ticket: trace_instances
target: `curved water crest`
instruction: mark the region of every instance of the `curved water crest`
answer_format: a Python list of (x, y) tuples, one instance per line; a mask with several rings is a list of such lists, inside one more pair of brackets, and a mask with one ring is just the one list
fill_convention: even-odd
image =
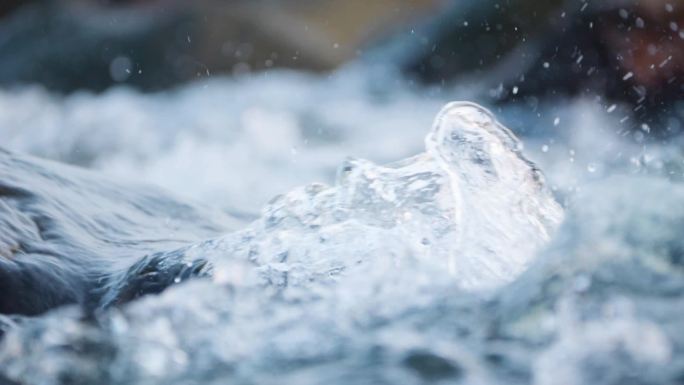
[[(188, 241), (183, 245), (161, 241), (168, 235), (165, 207), (176, 208), (179, 225), (186, 223), (188, 240), (218, 231), (221, 215), (204, 224), (199, 206), (182, 206), (170, 197), (152, 210), (147, 203), (154, 192), (122, 187), (107, 190), (104, 178), (90, 184), (85, 172), (7, 154), (5, 173), (12, 174), (12, 164), (20, 161), (26, 171), (21, 178), (7, 178), (4, 194), (21, 191), (5, 201), (12, 211), (35, 219), (38, 211), (53, 215), (36, 226), (40, 235), (31, 243), (0, 239), (4, 244), (52, 250), (46, 257), (51, 264), (68, 263), (72, 274), (88, 290), (86, 304), (96, 306), (85, 312), (78, 307), (63, 307), (38, 318), (0, 317), (0, 331), (7, 334), (0, 348), (0, 381), (39, 384), (91, 383), (114, 384), (146, 383), (219, 384), (229, 379), (239, 383), (319, 383), (327, 378), (333, 383), (407, 383), (474, 378), (485, 384), (491, 375), (479, 355), (490, 348), (478, 340), (496, 328), (496, 314), (483, 307), (481, 290), (497, 297), (495, 288), (515, 280), (532, 263), (563, 218), (563, 210), (545, 186), (541, 172), (521, 154), (521, 143), (485, 109), (471, 103), (450, 103), (439, 114), (426, 139), (426, 152), (384, 167), (362, 159), (349, 159), (340, 166), (334, 186), (311, 184), (276, 197), (264, 207), (260, 217), (245, 228), (204, 242)], [(82, 205), (92, 202), (100, 210), (120, 196), (124, 218), (111, 212), (101, 216), (107, 227), (83, 225), (68, 213), (88, 212)], [(41, 277), (41, 289), (59, 290), (69, 279)], [(18, 270), (32, 268), (31, 255), (11, 252)], [(106, 248), (105, 230), (113, 227), (122, 236), (116, 247)], [(122, 228), (137, 220), (141, 222), (131, 233)], [(78, 294), (55, 303), (78, 302)], [(78, 264), (79, 257), (91, 261), (84, 267)], [(468, 338), (476, 347), (468, 351)], [(225, 216), (226, 227), (235, 225)]]
[(229, 250), (221, 255), (241, 256), (257, 264), (269, 282), (308, 282), (316, 276), (335, 275), (354, 266), (380, 261), (388, 267), (414, 263), (428, 275), (448, 273), (444, 278), (455, 282), (464, 289), (489, 289), (511, 281), (526, 268), (539, 248), (544, 245), (563, 218), (563, 210), (546, 187), (540, 171), (522, 155), (520, 142), (485, 109), (472, 103), (455, 102), (443, 107), (426, 139), (426, 152), (400, 162), (383, 166), (361, 159), (349, 159), (339, 168), (335, 186), (312, 184), (274, 198), (262, 211), (262, 216), (246, 230), (221, 239), (219, 249)]

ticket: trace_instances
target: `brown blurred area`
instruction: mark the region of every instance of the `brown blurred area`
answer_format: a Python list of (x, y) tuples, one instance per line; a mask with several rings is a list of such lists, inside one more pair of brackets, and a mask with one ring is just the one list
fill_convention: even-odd
[(606, 38), (616, 57), (621, 58), (620, 64), (624, 69), (624, 74), (633, 74), (636, 82), (648, 88), (662, 87), (684, 71), (684, 7), (680, 5), (676, 7), (668, 0), (651, 0), (636, 4), (633, 15), (622, 16), (623, 19), (632, 19), (636, 28), (624, 31), (609, 25), (604, 27)]
[(670, 135), (684, 130), (684, 111), (680, 106), (684, 99), (684, 2), (668, 0), (605, 0), (601, 1), (567, 0), (510, 0), (479, 3), (464, 13), (464, 1), (450, 9), (449, 17), (436, 21), (439, 33), (428, 36), (432, 44), (405, 61), (402, 68), (408, 76), (414, 76), (426, 83), (456, 84), (474, 79), (488, 88), (490, 101), (500, 105), (521, 104), (522, 108), (534, 111), (540, 103), (562, 103), (569, 98), (587, 97), (608, 105), (621, 104), (633, 115), (628, 124), (638, 128), (644, 122), (661, 128), (659, 134)]

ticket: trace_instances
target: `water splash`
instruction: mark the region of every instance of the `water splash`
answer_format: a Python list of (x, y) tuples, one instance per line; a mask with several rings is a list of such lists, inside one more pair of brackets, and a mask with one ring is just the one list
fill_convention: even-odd
[(240, 255), (258, 264), (268, 281), (289, 284), (307, 282), (315, 276), (336, 274), (356, 264), (367, 264), (385, 257), (393, 266), (414, 259), (420, 260), (421, 267), (447, 272), (464, 289), (488, 289), (510, 281), (526, 268), (540, 246), (549, 240), (551, 234), (562, 219), (562, 210), (545, 186), (540, 171), (522, 155), (520, 142), (485, 109), (472, 103), (454, 102), (442, 109), (425, 141), (427, 152), (384, 167), (362, 159), (349, 159), (339, 169), (335, 187), (311, 184), (275, 198), (262, 210), (262, 217), (247, 230), (224, 238), (220, 244), (231, 256)]
[[(154, 253), (154, 258), (167, 262), (209, 259), (213, 278), (174, 285), (159, 296), (147, 296), (85, 319), (77, 307), (64, 308), (33, 319), (0, 319), (0, 331), (8, 330), (0, 349), (0, 382), (31, 384), (222, 384), (227, 382), (260, 384), (357, 383), (404, 384), (445, 383), (514, 384), (579, 383), (614, 384), (626, 382), (675, 383), (682, 375), (682, 242), (682, 186), (655, 178), (608, 179), (599, 189), (586, 189), (561, 231), (539, 259), (523, 251), (541, 248), (563, 216), (537, 171), (520, 153), (520, 145), (485, 109), (466, 103), (449, 104), (440, 114), (426, 142), (427, 152), (394, 164), (379, 166), (364, 160), (350, 160), (341, 166), (335, 186), (309, 185), (275, 198), (247, 229), (171, 252)], [(483, 296), (463, 290), (495, 286), (514, 278), (534, 258), (533, 265), (510, 284)], [(94, 194), (106, 183), (92, 184), (85, 176), (74, 184), (83, 195)], [(45, 175), (61, 170), (45, 166)], [(484, 273), (478, 271), (479, 264), (488, 266)], [(142, 269), (149, 278), (157, 272)]]

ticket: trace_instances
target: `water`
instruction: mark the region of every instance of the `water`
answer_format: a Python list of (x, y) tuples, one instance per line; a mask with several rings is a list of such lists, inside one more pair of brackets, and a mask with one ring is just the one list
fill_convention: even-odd
[[(451, 104), (439, 111), (445, 100), (400, 86), (385, 93), (367, 89), (354, 73), (330, 79), (309, 78), (305, 86), (298, 75), (193, 85), (173, 93), (145, 96), (120, 89), (99, 97), (79, 95), (60, 101), (36, 89), (4, 93), (20, 106), (1, 115), (0, 133), (9, 147), (98, 169), (100, 176), (16, 156), (30, 166), (22, 175), (6, 167), (1, 173), (35, 194), (29, 213), (49, 212), (54, 221), (51, 243), (106, 261), (122, 254), (94, 298), (95, 316), (67, 306), (35, 318), (17, 317), (0, 322), (8, 332), (0, 349), (0, 372), (9, 380), (30, 384), (206, 384), (231, 382), (260, 384), (347, 383), (581, 384), (676, 383), (684, 376), (682, 295), (684, 287), (680, 230), (684, 224), (684, 189), (679, 183), (683, 162), (678, 146), (624, 139), (617, 117), (605, 117), (605, 109), (584, 100), (525, 120), (530, 133), (560, 117), (559, 131), (518, 140), (486, 110), (468, 103)], [(166, 291), (134, 300), (141, 279), (151, 279)], [(171, 193), (130, 186), (135, 179), (164, 185)], [(185, 207), (171, 220), (173, 233), (166, 226), (169, 207)], [(134, 229), (115, 236), (117, 246), (103, 246), (116, 229)], [(548, 175), (549, 183), (523, 153), (535, 158)], [(135, 139), (133, 128), (145, 130), (148, 140)], [(514, 123), (514, 111), (503, 111), (501, 117)], [(104, 215), (93, 227), (89, 217)], [(146, 210), (149, 204), (163, 198), (163, 203)]]

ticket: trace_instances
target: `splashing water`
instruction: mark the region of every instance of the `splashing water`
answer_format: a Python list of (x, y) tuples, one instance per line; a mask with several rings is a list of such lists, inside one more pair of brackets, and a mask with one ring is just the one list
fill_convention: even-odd
[(361, 264), (383, 255), (397, 265), (407, 258), (420, 258), (422, 264), (436, 270), (444, 270), (464, 289), (483, 289), (495, 287), (510, 281), (526, 268), (538, 248), (546, 242), (562, 218), (562, 210), (544, 185), (542, 174), (520, 154), (518, 140), (485, 109), (472, 103), (454, 102), (443, 108), (426, 140), (427, 152), (394, 164), (379, 166), (365, 160), (350, 159), (340, 167), (335, 187), (313, 184), (275, 198), (262, 210), (262, 217), (247, 230), (220, 240), (229, 255), (243, 254), (267, 271), (269, 282), (304, 282), (312, 278), (309, 274), (333, 274), (348, 268), (353, 262)]
[[(469, 103), (451, 103), (440, 112), (426, 140), (426, 152), (386, 167), (363, 160), (348, 160), (339, 169), (335, 185), (312, 184), (274, 198), (246, 229), (176, 250), (160, 250), (152, 255), (171, 264), (178, 260), (190, 267), (199, 266), (213, 277), (178, 283), (158, 296), (148, 296), (84, 319), (78, 307), (66, 307), (34, 319), (0, 319), (0, 330), (9, 330), (0, 348), (0, 382), (31, 384), (223, 384), (227, 382), (262, 384), (366, 383), (381, 384), (421, 384), (433, 381), (486, 384), (573, 383), (617, 384), (633, 378), (661, 384), (681, 377), (681, 298), (682, 288), (681, 249), (682, 187), (660, 179), (612, 180), (601, 190), (588, 191), (547, 251), (536, 253), (552, 236), (565, 214), (548, 190), (539, 171), (521, 155), (521, 144), (484, 109)], [(130, 269), (110, 288), (136, 280), (137, 272), (154, 278), (154, 269)], [(95, 194), (104, 181), (81, 188), (85, 178), (63, 183), (82, 194)], [(40, 175), (58, 173), (66, 182), (71, 176), (63, 169), (44, 165)], [(52, 238), (75, 229), (56, 218)], [(630, 191), (639, 191), (637, 205)]]

